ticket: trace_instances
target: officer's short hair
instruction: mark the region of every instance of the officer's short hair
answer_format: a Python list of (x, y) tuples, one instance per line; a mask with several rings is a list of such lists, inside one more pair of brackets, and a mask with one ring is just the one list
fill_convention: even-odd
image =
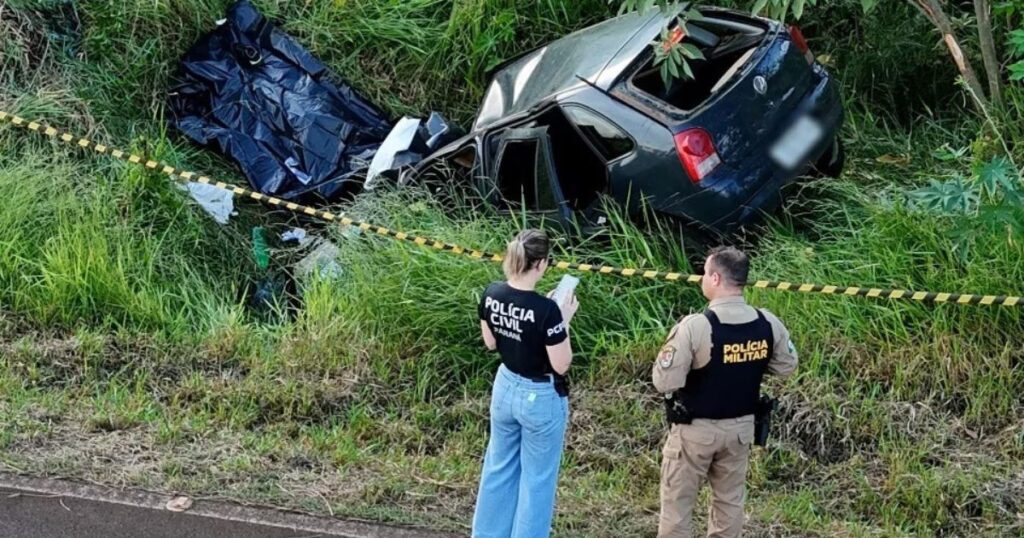
[(708, 251), (707, 258), (714, 256), (713, 262), (715, 271), (721, 274), (723, 278), (727, 280), (729, 284), (738, 287), (746, 286), (749, 272), (749, 258), (744, 252), (734, 247), (728, 246), (720, 246)]

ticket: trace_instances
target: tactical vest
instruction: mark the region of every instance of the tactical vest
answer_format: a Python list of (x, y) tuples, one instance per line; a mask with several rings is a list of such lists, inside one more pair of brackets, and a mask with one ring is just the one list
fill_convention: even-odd
[(673, 392), (665, 401), (669, 423), (688, 423), (696, 418), (711, 419), (729, 419), (755, 414), (760, 396), (760, 384), (773, 355), (774, 341), (771, 325), (761, 311), (757, 309), (757, 320), (742, 324), (723, 324), (712, 310), (708, 309), (703, 313), (711, 325), (711, 337), (712, 343), (710, 361), (704, 367), (690, 370), (685, 386)]

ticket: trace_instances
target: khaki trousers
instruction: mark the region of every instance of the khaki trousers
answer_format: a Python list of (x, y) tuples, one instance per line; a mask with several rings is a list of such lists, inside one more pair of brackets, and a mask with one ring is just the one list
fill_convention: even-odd
[(750, 449), (754, 434), (753, 416), (735, 419), (719, 420), (696, 419), (692, 424), (673, 424), (664, 447), (661, 474), (661, 507), (658, 538), (689, 538), (692, 533), (692, 514), (703, 480), (707, 479), (713, 491), (708, 522), (708, 536), (716, 538), (740, 537), (745, 520), (744, 511), (745, 481)]

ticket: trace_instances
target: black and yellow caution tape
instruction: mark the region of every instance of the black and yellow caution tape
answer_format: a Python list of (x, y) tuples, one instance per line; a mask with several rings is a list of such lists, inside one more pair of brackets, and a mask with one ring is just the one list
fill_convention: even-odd
[[(194, 182), (208, 184), (263, 203), (343, 225), (357, 227), (364, 231), (406, 242), (475, 259), (500, 263), (504, 257), (498, 254), (462, 247), (458, 245), (391, 229), (347, 216), (343, 212), (335, 213), (287, 201), (177, 168), (64, 132), (36, 121), (28, 120), (0, 110), (0, 124), (6, 122), (50, 137), (80, 148), (93, 151), (161, 172), (180, 183)], [(1019, 296), (932, 292), (850, 286), (840, 286), (760, 280), (750, 284), (754, 288), (811, 293), (926, 302), (983, 305), (1024, 306), (1024, 298)], [(564, 270), (645, 278), (653, 280), (700, 282), (700, 275), (632, 268), (623, 268), (600, 264), (585, 264), (554, 260), (551, 266)]]

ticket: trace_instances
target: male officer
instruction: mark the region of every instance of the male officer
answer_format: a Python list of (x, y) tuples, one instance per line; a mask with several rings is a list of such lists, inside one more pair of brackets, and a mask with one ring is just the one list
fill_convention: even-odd
[(745, 476), (755, 429), (754, 415), (760, 398), (760, 386), (764, 372), (786, 377), (797, 368), (797, 353), (787, 330), (778, 318), (769, 312), (749, 307), (742, 296), (749, 270), (749, 260), (745, 253), (731, 247), (718, 247), (708, 254), (701, 283), (703, 293), (710, 303), (705, 313), (686, 316), (673, 328), (653, 367), (653, 383), (657, 390), (665, 395), (670, 431), (663, 450), (659, 538), (691, 536), (691, 514), (703, 480), (707, 478), (713, 491), (708, 526), (708, 537), (739, 537), (744, 521)]

